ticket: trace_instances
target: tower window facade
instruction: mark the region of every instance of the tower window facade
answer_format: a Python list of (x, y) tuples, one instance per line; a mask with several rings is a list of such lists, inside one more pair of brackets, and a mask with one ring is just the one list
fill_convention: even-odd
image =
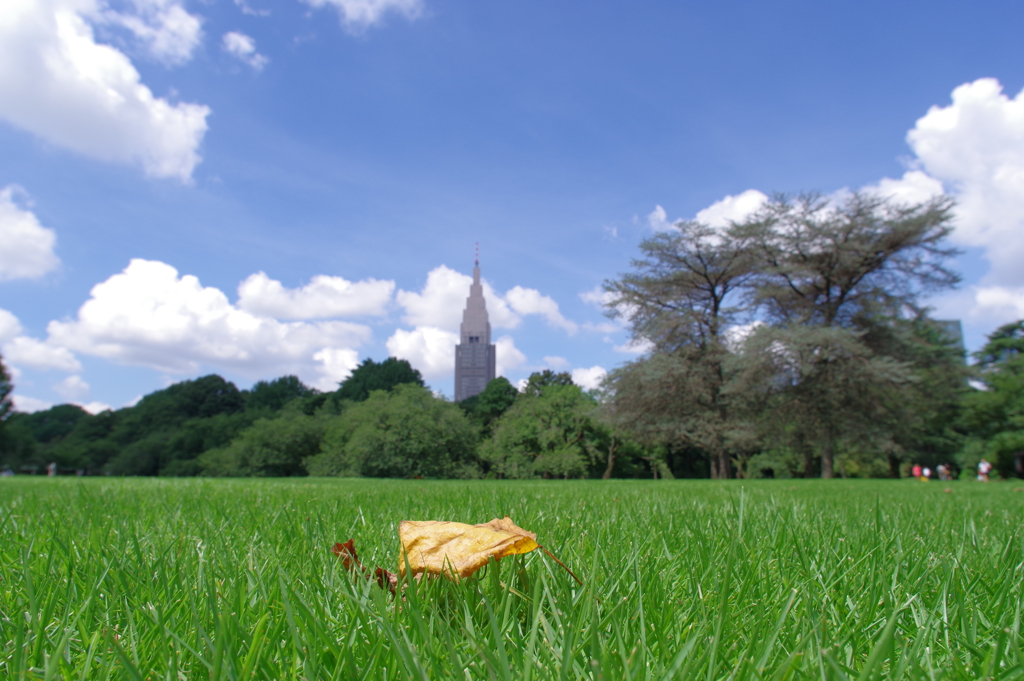
[(479, 261), (476, 261), (473, 272), (473, 281), (467, 301), (460, 330), (460, 343), (456, 346), (455, 377), (455, 401), (461, 401), (481, 393), (489, 382), (495, 378), (496, 368), (496, 347), (491, 342), (491, 331), (480, 279)]

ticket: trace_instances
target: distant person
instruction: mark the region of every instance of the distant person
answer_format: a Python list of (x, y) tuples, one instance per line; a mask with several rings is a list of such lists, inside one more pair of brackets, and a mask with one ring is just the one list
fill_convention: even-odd
[(932, 470), (928, 467), (924, 467), (922, 473), (921, 477), (922, 481), (930, 481)]
[(947, 467), (943, 464), (939, 464), (937, 467), (937, 474), (940, 481), (948, 481), (948, 471)]
[(989, 474), (992, 468), (992, 464), (987, 461), (986, 459), (982, 458), (977, 467), (978, 474), (977, 479), (983, 482), (989, 482)]
[(54, 461), (46, 467), (48, 477), (52, 477), (56, 476), (57, 469), (57, 465)]
[(920, 478), (922, 474), (922, 469), (920, 465), (914, 464), (911, 470), (912, 477), (916, 478)]

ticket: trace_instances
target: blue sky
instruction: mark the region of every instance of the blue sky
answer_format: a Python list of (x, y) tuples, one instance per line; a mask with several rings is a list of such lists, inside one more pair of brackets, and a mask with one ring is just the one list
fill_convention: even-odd
[(1024, 7), (1020, 3), (602, 2), (577, 3), (404, 0), (9, 0), (0, 5), (0, 351), (15, 374), (15, 404), (26, 411), (65, 401), (114, 409), (169, 383), (217, 371), (242, 386), (294, 372), (311, 384), (330, 389), (363, 357), (405, 356), (442, 392), (451, 395), (454, 338), (478, 241), (501, 369), (513, 381), (543, 367), (572, 371), (584, 385), (631, 357), (627, 334), (602, 316), (597, 291), (602, 281), (627, 270), (642, 238), (678, 219), (739, 217), (771, 192), (869, 188), (912, 201), (945, 190), (959, 200), (956, 234), (964, 285), (932, 301), (938, 317), (963, 319), (969, 347), (976, 348), (996, 325), (1024, 317), (1024, 85)]

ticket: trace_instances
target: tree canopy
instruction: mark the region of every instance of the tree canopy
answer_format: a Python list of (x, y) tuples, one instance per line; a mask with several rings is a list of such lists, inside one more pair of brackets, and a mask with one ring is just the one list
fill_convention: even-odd
[[(954, 251), (942, 245), (952, 228), (951, 201), (944, 197), (908, 206), (872, 194), (853, 193), (838, 202), (812, 195), (796, 197), (776, 196), (748, 219), (720, 228), (684, 221), (640, 244), (644, 257), (633, 262), (633, 271), (605, 284), (614, 299), (609, 313), (628, 322), (635, 344), (649, 348), (649, 354), (612, 372), (608, 378), (610, 419), (648, 441), (705, 451), (712, 477), (729, 477), (734, 469), (740, 474), (752, 453), (775, 446), (799, 451), (805, 476), (813, 474), (818, 461), (822, 477), (832, 477), (838, 448), (864, 441), (865, 436), (896, 459), (898, 450), (915, 445), (897, 433), (909, 399), (916, 398), (920, 420), (942, 408), (921, 406), (932, 397), (913, 390), (923, 377), (915, 361), (925, 358), (905, 330), (912, 320), (929, 321), (918, 303), (921, 295), (954, 285), (959, 279), (945, 264)], [(949, 386), (936, 372), (963, 377), (951, 362), (931, 362), (931, 380)]]
[(421, 387), (425, 385), (419, 371), (413, 368), (407, 360), (391, 357), (379, 363), (370, 358), (365, 359), (340, 385), (334, 396), (336, 401), (348, 400), (354, 402), (360, 402), (368, 399), (371, 393), (378, 390), (389, 390), (401, 384), (413, 384)]

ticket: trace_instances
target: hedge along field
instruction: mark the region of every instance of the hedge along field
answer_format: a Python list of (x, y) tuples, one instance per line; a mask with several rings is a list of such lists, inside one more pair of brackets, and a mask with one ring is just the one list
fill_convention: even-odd
[[(1024, 496), (1007, 483), (931, 483), (912, 481), (701, 481), (461, 482), (298, 479), (277, 480), (46, 479), (0, 479), (0, 677), (14, 679), (680, 679), (1013, 678), (1024, 676), (1021, 653)], [(557, 555), (586, 582), (582, 588), (540, 551), (491, 564), (466, 583), (425, 580), (397, 599), (343, 568), (329, 547), (352, 536), (364, 564), (395, 569), (398, 554), (397, 523), (404, 518), (483, 522), (507, 513)]]

